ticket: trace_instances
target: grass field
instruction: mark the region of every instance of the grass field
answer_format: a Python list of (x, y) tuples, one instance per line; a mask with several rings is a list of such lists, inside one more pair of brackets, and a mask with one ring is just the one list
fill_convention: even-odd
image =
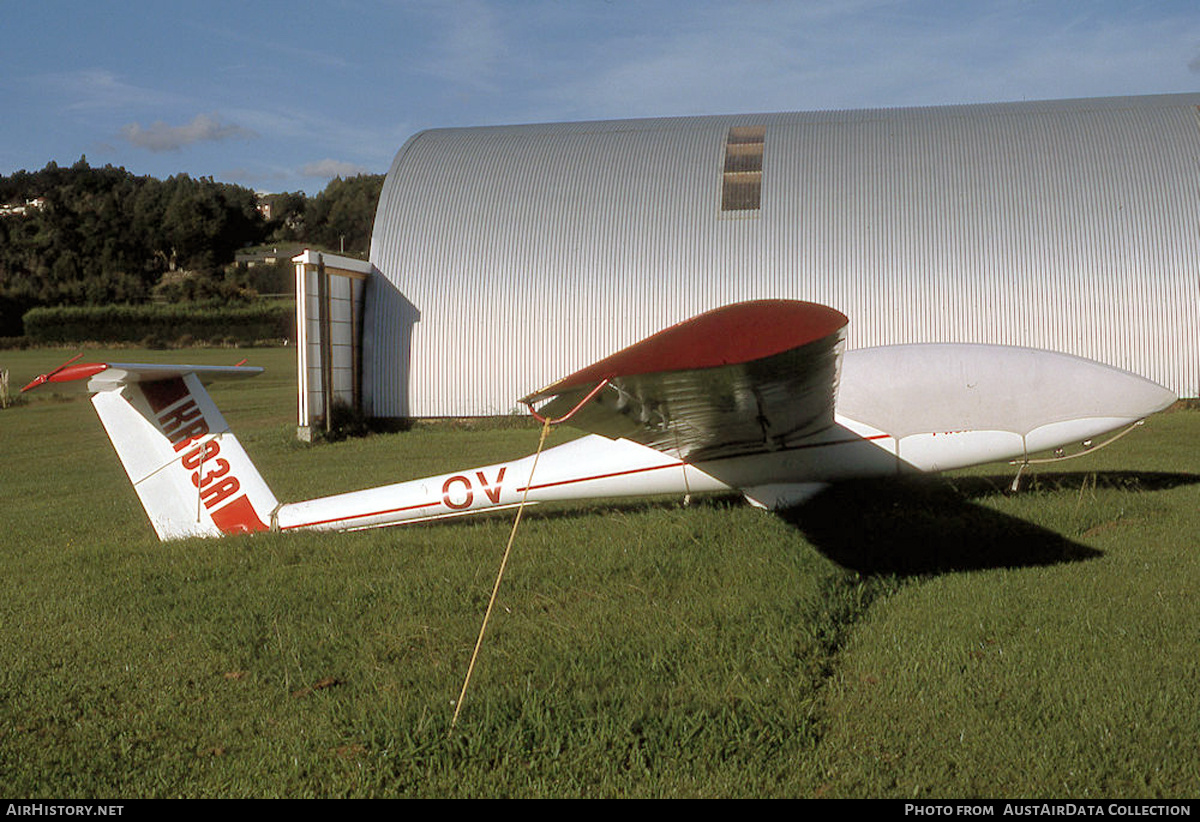
[[(1102, 452), (1032, 473), (1024, 493), (1004, 494), (1013, 469), (1002, 465), (909, 483), (859, 483), (833, 489), (782, 518), (753, 510), (733, 499), (655, 500), (536, 508), (523, 523), (478, 668), (454, 734), (449, 722), (510, 526), (507, 516), (337, 535), (293, 534), (159, 544), (90, 407), (83, 397), (35, 396), (0, 413), (0, 504), (6, 536), (0, 551), (0, 795), (10, 797), (600, 796), (609, 797), (1194, 797), (1200, 794), (1200, 538), (1200, 413), (1164, 413)], [(536, 428), (438, 426), (309, 447), (294, 441), (294, 350), (188, 350), (192, 361), (265, 364), (268, 374), (247, 383), (214, 386), (213, 394), (278, 497), (293, 500), (507, 459), (534, 450)], [(16, 387), (67, 358), (71, 351), (0, 352)], [(162, 352), (125, 351), (115, 359), (171, 359)]]

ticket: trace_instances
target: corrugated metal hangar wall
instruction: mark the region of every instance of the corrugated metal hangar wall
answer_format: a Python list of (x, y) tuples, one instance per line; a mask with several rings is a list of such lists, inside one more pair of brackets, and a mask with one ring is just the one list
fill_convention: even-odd
[(431, 130), (417, 134), (399, 150), (384, 185), (375, 223), (364, 334), (363, 393), (375, 416), (472, 416), (510, 412), (517, 398), (664, 327), (725, 303), (767, 297), (802, 299), (834, 306), (850, 317), (849, 348), (904, 342), (993, 342), (1065, 351), (1128, 369), (1192, 397), (1200, 386), (1198, 302), (1200, 288), (1200, 94), (910, 109), (748, 115)]

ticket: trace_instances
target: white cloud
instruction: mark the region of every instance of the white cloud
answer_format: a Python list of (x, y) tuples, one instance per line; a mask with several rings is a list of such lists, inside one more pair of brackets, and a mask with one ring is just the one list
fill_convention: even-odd
[(85, 111), (110, 110), (150, 105), (157, 106), (173, 105), (179, 102), (178, 95), (130, 83), (114, 72), (99, 68), (90, 68), (69, 72), (47, 74), (32, 78), (37, 87), (47, 89), (55, 96), (67, 97), (66, 110), (78, 112)]
[(122, 136), (132, 145), (155, 152), (174, 151), (186, 146), (200, 142), (219, 141), (229, 139), (258, 137), (256, 133), (239, 125), (222, 123), (216, 114), (207, 115), (199, 114), (187, 125), (172, 126), (158, 120), (146, 128), (137, 123), (131, 123), (121, 129)]
[(303, 165), (302, 174), (307, 177), (328, 178), (340, 177), (344, 178), (371, 173), (363, 166), (344, 161), (329, 159), (325, 159)]

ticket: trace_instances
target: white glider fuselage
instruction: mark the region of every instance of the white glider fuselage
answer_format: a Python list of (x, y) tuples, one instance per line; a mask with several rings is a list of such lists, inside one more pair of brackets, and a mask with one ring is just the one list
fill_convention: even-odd
[(791, 301), (764, 301), (728, 306), (673, 326), (527, 397), (525, 403), (591, 434), (529, 457), (386, 486), (279, 505), (204, 388), (208, 380), (253, 376), (259, 368), (96, 363), (63, 366), (26, 386), (86, 380), (95, 407), (160, 539), (278, 530), (350, 530), (453, 517), (551, 501), (735, 491), (761, 507), (778, 508), (799, 502), (823, 483), (917, 471), (940, 471), (1003, 460), (1025, 461), (1031, 453), (1082, 443), (1139, 421), (1175, 401), (1174, 393), (1135, 374), (1078, 357), (1027, 348), (961, 344), (906, 345), (842, 352), (844, 316), (829, 307)]
[(999, 461), (1025, 460), (1030, 454), (1089, 440), (1133, 424), (1175, 401), (1173, 393), (1136, 375), (1076, 357), (1033, 349), (977, 345), (910, 345), (845, 352), (838, 410), (833, 425), (761, 453), (690, 462), (628, 440), (591, 434), (539, 454), (517, 460), (279, 507), (274, 525), (280, 530), (311, 529), (346, 530), (457, 516), (539, 502), (709, 492), (738, 492), (762, 507), (775, 508), (801, 501), (815, 486), (840, 480), (948, 470)]
[(774, 509), (779, 491), (792, 489), (854, 477), (887, 476), (904, 469), (887, 447), (894, 442), (887, 437), (864, 438), (839, 425), (803, 444), (768, 453), (689, 463), (626, 439), (613, 440), (594, 434), (512, 461), (281, 506), (272, 526), (282, 531), (301, 529), (352, 530), (458, 516), (545, 502), (713, 492), (743, 492), (752, 501)]

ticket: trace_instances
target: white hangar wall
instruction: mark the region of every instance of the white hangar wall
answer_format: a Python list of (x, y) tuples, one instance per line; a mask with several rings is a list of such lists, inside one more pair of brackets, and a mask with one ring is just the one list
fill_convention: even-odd
[[(1200, 94), (909, 109), (748, 115), (432, 130), (415, 135), (398, 152), (384, 185), (375, 222), (364, 343), (364, 397), (376, 416), (471, 416), (509, 412), (519, 397), (672, 323), (729, 302), (771, 297), (811, 300), (836, 307), (849, 317), (848, 347), (927, 341), (993, 342), (1066, 351), (1134, 371), (1191, 397), (1200, 389), (1198, 300), (1200, 287)], [(760, 208), (722, 212), (726, 146), (731, 127), (762, 127)]]

